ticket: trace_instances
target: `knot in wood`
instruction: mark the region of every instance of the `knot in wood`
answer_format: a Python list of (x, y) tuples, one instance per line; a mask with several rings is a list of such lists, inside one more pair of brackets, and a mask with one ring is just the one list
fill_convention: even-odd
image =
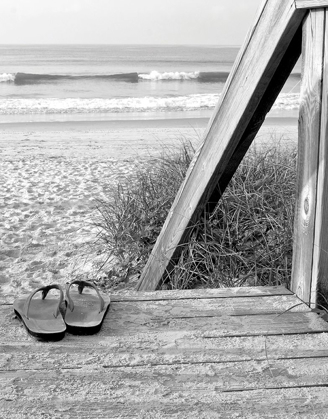
[(304, 201), (304, 210), (307, 215), (309, 211), (309, 199), (307, 196)]

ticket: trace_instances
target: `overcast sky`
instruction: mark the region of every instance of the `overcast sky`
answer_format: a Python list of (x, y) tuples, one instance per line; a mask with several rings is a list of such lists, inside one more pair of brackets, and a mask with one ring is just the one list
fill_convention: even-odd
[(263, 0), (80, 0), (1, 0), (0, 25), (0, 43), (5, 44), (52, 43), (84, 43), (122, 44), (126, 43), (143, 44), (206, 44), (239, 45), (243, 42), (249, 27), (253, 22), (257, 9)]

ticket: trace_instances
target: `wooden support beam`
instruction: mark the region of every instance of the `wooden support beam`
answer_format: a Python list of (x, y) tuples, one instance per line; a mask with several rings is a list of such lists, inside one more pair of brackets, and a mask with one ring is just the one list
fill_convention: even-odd
[(298, 31), (307, 9), (296, 9), (294, 0), (266, 0), (263, 7), (242, 48), (228, 79), (220, 100), (204, 136), (204, 141), (191, 164), (186, 177), (179, 191), (162, 230), (143, 272), (138, 286), (139, 290), (156, 290), (164, 278), (170, 273), (191, 233), (193, 225), (207, 207), (208, 211), (214, 207), (239, 164), (289, 75), (300, 54), (301, 38)]
[(321, 114), (321, 123), (318, 166), (317, 195), (313, 257), (311, 295), (311, 302), (315, 305), (319, 303), (328, 306), (328, 12), (325, 8), (325, 19), (323, 61), (323, 74)]
[(322, 91), (322, 71), (325, 21), (325, 13), (323, 9), (317, 9), (308, 14), (303, 26), (302, 65), (302, 81), (299, 120), (298, 163), (297, 190), (297, 198), (295, 208), (293, 259), (293, 264), (291, 288), (302, 300), (309, 304), (311, 299), (311, 291), (315, 218), (316, 220), (317, 190), (317, 180), (320, 133)]
[(306, 8), (309, 9), (320, 8), (324, 8), (328, 7), (328, 0), (295, 0), (295, 7), (298, 9)]

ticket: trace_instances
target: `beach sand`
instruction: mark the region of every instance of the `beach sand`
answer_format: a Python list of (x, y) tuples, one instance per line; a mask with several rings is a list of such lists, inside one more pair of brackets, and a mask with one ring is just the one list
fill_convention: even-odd
[[(208, 118), (162, 120), (34, 123), (15, 123), (1, 124), (0, 129), (0, 285), (0, 294), (22, 294), (40, 286), (52, 283), (64, 284), (77, 277), (92, 279), (103, 274), (97, 271), (98, 262), (97, 249), (91, 246), (98, 232), (91, 223), (97, 215), (95, 207), (97, 199), (110, 199), (110, 188), (118, 179), (133, 175), (137, 167), (162, 152), (163, 147), (173, 148), (178, 146), (181, 140), (190, 140), (195, 147), (202, 141), (202, 135), (207, 126)], [(254, 147), (273, 146), (273, 138), (280, 139), (283, 146), (294, 146), (297, 138), (297, 121), (293, 118), (269, 118), (257, 136)], [(126, 288), (134, 286), (132, 282)]]

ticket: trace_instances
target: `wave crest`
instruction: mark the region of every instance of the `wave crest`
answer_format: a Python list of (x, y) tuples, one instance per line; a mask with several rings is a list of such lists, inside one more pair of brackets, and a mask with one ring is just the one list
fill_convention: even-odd
[(0, 82), (14, 82), (15, 78), (15, 74), (9, 73), (0, 73)]
[(229, 73), (220, 71), (216, 72), (202, 72), (196, 71), (188, 72), (182, 71), (160, 72), (154, 70), (149, 73), (141, 73), (133, 72), (129, 73), (107, 74), (91, 74), (83, 75), (61, 74), (40, 74), (17, 72), (19, 73), (6, 73), (0, 74), (0, 82), (13, 82), (17, 85), (25, 85), (49, 83), (56, 83), (67, 80), (92, 80), (96, 81), (103, 80), (124, 81), (128, 83), (136, 83), (139, 81), (187, 81), (185, 80), (196, 81), (202, 83), (206, 83), (210, 82), (215, 83), (224, 83), (228, 77)]
[(140, 74), (137, 76), (141, 79), (146, 80), (151, 80), (155, 81), (160, 80), (188, 80), (197, 79), (199, 76), (199, 72), (165, 72), (161, 73), (157, 71), (154, 70), (149, 73), (145, 74)]
[[(123, 81), (129, 83), (136, 83), (140, 81), (179, 81), (195, 81), (201, 83), (225, 83), (230, 73), (226, 71), (220, 71), (204, 72), (196, 71), (188, 72), (182, 71), (160, 72), (154, 70), (149, 73), (140, 73), (134, 72), (128, 73), (106, 74), (91, 74), (83, 75), (61, 74), (41, 74), (25, 73), (19, 72), (15, 74), (13, 73), (4, 73), (0, 74), (0, 82), (13, 82), (17, 85), (39, 84), (46, 83), (56, 83), (67, 80), (92, 80), (97, 81), (102, 80)], [(300, 80), (300, 73), (292, 73), (289, 78)]]

